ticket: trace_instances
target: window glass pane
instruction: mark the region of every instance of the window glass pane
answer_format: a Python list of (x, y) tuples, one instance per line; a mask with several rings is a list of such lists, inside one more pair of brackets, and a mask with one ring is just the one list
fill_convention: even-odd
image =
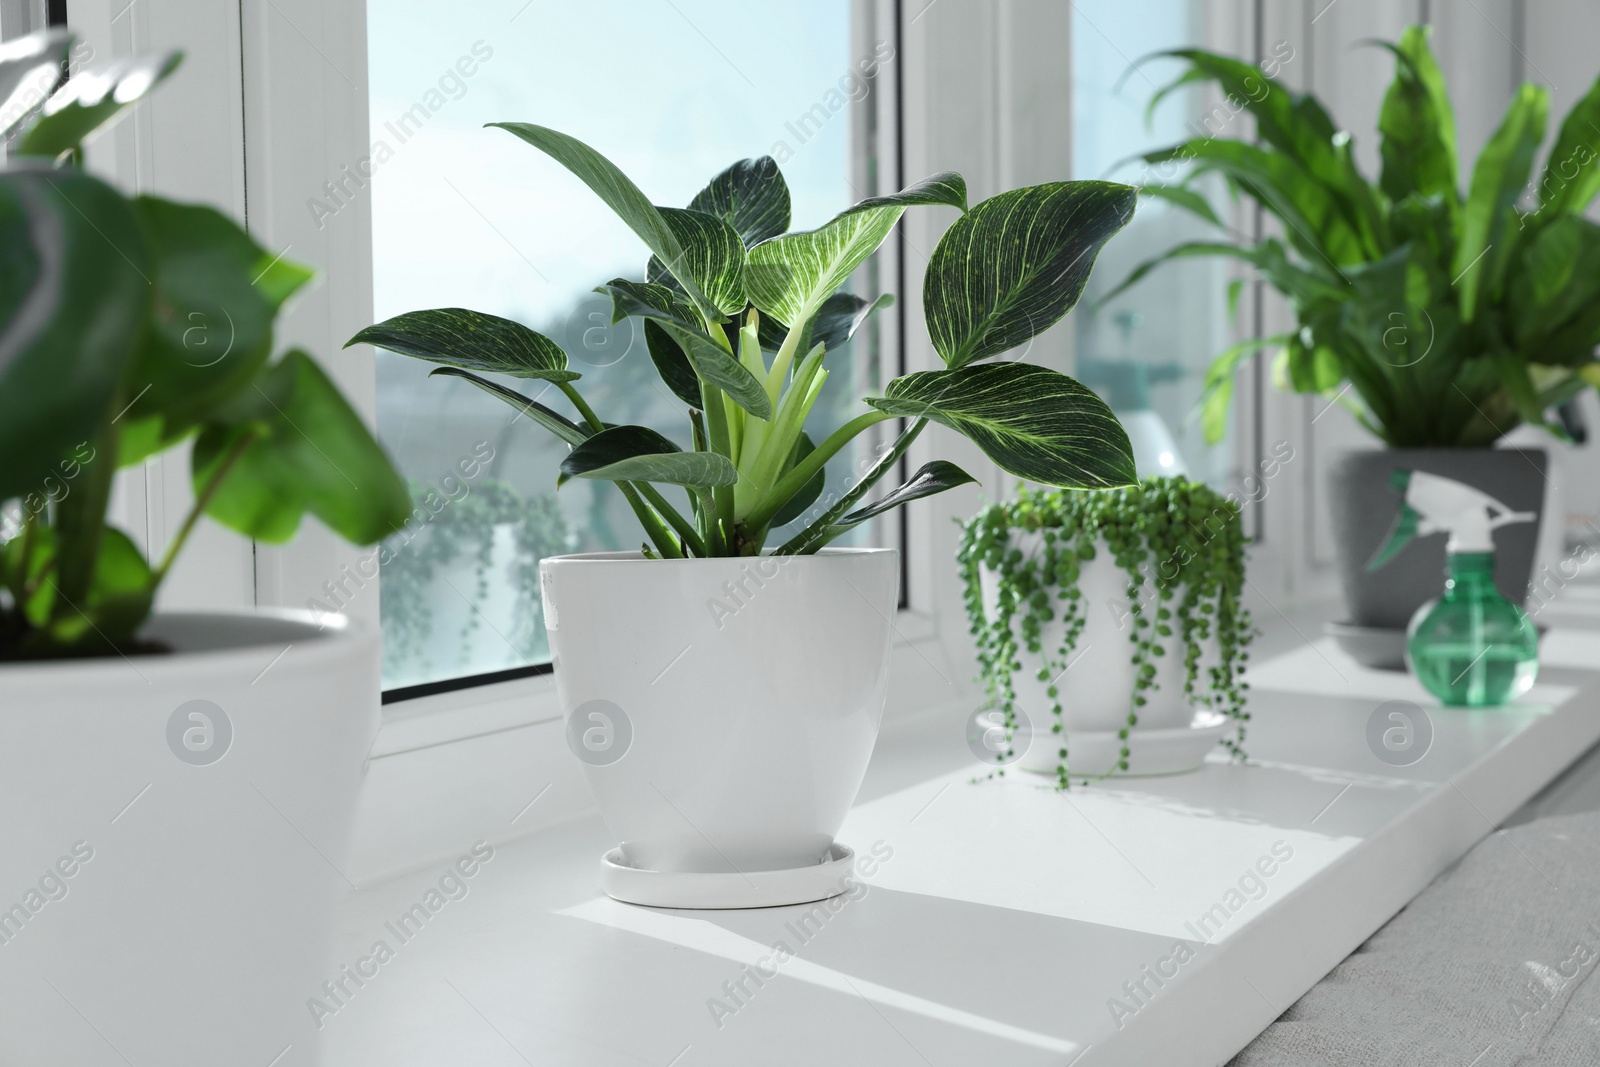
[[(1102, 308), (1098, 300), (1140, 263), (1186, 240), (1217, 240), (1218, 232), (1188, 213), (1162, 201), (1141, 197), (1134, 219), (1102, 252), (1075, 315), (1077, 376), (1105, 397), (1129, 430), (1141, 475), (1181, 473), (1223, 488), (1228, 481), (1233, 454), (1230, 440), (1207, 447), (1198, 419), (1191, 417), (1212, 358), (1230, 343), (1226, 296), (1229, 262), (1219, 258), (1192, 258), (1167, 263)], [(1133, 5), (1120, 0), (1075, 0), (1072, 33), (1074, 178), (1107, 178), (1132, 184), (1175, 183), (1188, 177), (1188, 167), (1148, 166), (1128, 158), (1207, 133), (1240, 136), (1207, 112), (1205, 90), (1190, 86), (1168, 95), (1147, 123), (1146, 109), (1157, 88), (1167, 85), (1184, 68), (1174, 60), (1152, 61), (1130, 70), (1131, 63), (1153, 52), (1182, 47), (1206, 47), (1206, 0), (1151, 0)], [(1227, 196), (1209, 179), (1195, 185), (1226, 218)]]
[[(591, 290), (612, 277), (643, 278), (646, 247), (580, 182), (543, 154), (486, 121), (530, 121), (572, 134), (607, 155), (658, 204), (683, 206), (716, 173), (739, 158), (775, 155), (792, 191), (794, 229), (812, 228), (860, 197), (852, 187), (852, 112), (872, 87), (855, 73), (872, 46), (851, 40), (851, 0), (747, 3), (742, 0), (615, 0), (603, 5), (520, 0), (428, 5), (409, 0), (374, 0), (369, 5), (371, 164), (375, 310), (377, 320), (414, 309), (460, 306), (513, 318), (557, 340), (568, 352), (585, 398), (608, 423), (646, 423), (689, 448), (687, 410), (657, 378), (637, 319), (610, 326), (610, 301)], [(575, 479), (556, 493), (555, 472), (566, 448), (517, 412), (459, 379), (428, 378), (429, 364), (378, 353), (379, 434), (415, 486), (423, 519), (391, 540), (382, 572), (386, 687), (394, 687), (542, 662), (548, 655), (538, 598), (537, 559), (576, 550), (637, 549), (645, 536), (611, 483)], [(872, 339), (865, 330), (838, 358), (810, 427), (815, 438), (859, 412), (862, 379), (875, 377)], [(507, 384), (576, 419), (560, 390), (506, 378)], [(350, 196), (336, 180), (328, 226)], [(835, 472), (857, 461), (847, 449), (832, 464)]]

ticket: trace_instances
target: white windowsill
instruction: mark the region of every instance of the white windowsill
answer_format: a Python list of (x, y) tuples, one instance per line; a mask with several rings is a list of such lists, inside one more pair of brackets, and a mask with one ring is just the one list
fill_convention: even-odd
[[(1019, 775), (974, 784), (960, 703), (887, 724), (860, 800), (840, 838), (861, 850), (881, 841), (894, 850), (860, 899), (841, 908), (773, 979), (717, 1025), (710, 1006), (787, 932), (807, 907), (723, 913), (657, 911), (621, 905), (598, 896), (597, 858), (611, 843), (601, 822), (580, 805), (536, 835), (512, 842), (485, 832), (498, 851), (463, 901), (451, 904), (324, 1025), (330, 1063), (392, 1067), (438, 1062), (614, 1064), (775, 1062), (773, 1049), (801, 1062), (1211, 1065), (1230, 1056), (1449, 865), (1600, 737), (1600, 598), (1577, 594), (1550, 616), (1542, 682), (1518, 706), (1483, 711), (1433, 711), (1434, 746), (1412, 767), (1389, 767), (1368, 751), (1366, 721), (1384, 700), (1431, 704), (1411, 677), (1360, 669), (1322, 638), (1256, 666), (1249, 766), (1213, 761), (1194, 775), (1104, 783), (1063, 796)], [(440, 874), (428, 867), (354, 895), (345, 909), (340, 960), (369, 953), (386, 920), (408, 908)], [(1189, 928), (1281, 842), (1293, 853), (1204, 945)], [(1182, 941), (1194, 955), (1119, 1027), (1107, 1005)], [(575, 771), (536, 805), (584, 792)]]

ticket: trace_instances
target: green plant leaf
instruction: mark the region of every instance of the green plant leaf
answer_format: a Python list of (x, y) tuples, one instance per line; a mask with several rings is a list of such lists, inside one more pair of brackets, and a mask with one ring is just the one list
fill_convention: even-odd
[(1536, 193), (1539, 202), (1537, 216), (1583, 213), (1600, 190), (1600, 79), (1597, 80), (1567, 114), (1549, 153)]
[(568, 444), (574, 446), (581, 443), (590, 436), (590, 432), (536, 401), (502, 385), (482, 378), (467, 371), (452, 367), (440, 367), (430, 373), (429, 377), (444, 376), (464, 379), (480, 389), (504, 401)]
[[(26, 574), (17, 576), (34, 585), (34, 591), (21, 610), (35, 631), (23, 640), (18, 651), (21, 658), (38, 658), (74, 652), (108, 652), (130, 640), (150, 613), (156, 589), (152, 572), (140, 549), (122, 531), (107, 525), (100, 534), (87, 591), (71, 602), (63, 596), (52, 573), (59, 568), (60, 539), (55, 528), (45, 524), (37, 529)], [(17, 566), (22, 544), (20, 537), (0, 547), (11, 567)]]
[(1101, 247), (1133, 215), (1137, 194), (1134, 188), (1104, 181), (1052, 183), (1005, 192), (979, 204), (948, 228), (933, 253), (924, 278), (923, 295), (925, 318), (935, 349), (951, 370), (1020, 345), (1062, 319), (1079, 298)]
[(15, 166), (0, 175), (0, 457), (0, 501), (34, 492), (59, 461), (116, 416), (123, 399), (122, 386), (149, 307), (152, 266), (132, 205), (112, 187), (80, 171)]
[(177, 68), (183, 53), (175, 51), (126, 58), (77, 74), (45, 102), (40, 116), (20, 138), (15, 150), (18, 155), (54, 158), (69, 150), (79, 147), (84, 138), (119, 114), (122, 110), (146, 95)]
[[(819, 469), (814, 476), (810, 479), (774, 513), (769, 525), (774, 528), (781, 527), (803, 515), (820, 497), (825, 487), (826, 479), (826, 469)], [(797, 440), (795, 450), (788, 465), (780, 475), (802, 461), (815, 450), (815, 445), (809, 434), (801, 432)]]
[(409, 492), (370, 431), (322, 370), (301, 350), (291, 350), (202, 430), (192, 456), (195, 493), (201, 499), (218, 476), (205, 513), (236, 531), (266, 542), (288, 541), (308, 511), (348, 542), (371, 545), (403, 526), (413, 510)]
[(671, 318), (660, 318), (659, 322), (680, 348), (699, 378), (721, 389), (745, 410), (759, 419), (771, 420), (772, 404), (764, 386), (740, 361), (705, 335)]
[(267, 252), (230, 218), (207, 206), (183, 204), (142, 196), (133, 202), (152, 257), (154, 297), (150, 324), (130, 372), (129, 391), (137, 395), (118, 423), (123, 430), (118, 462), (125, 466), (137, 463), (188, 434), (212, 408), (250, 385), (272, 354), (274, 319), (286, 298), (313, 276), (309, 270)]
[(944, 173), (926, 179), (894, 195), (865, 199), (817, 229), (788, 234), (760, 243), (749, 250), (746, 260), (745, 285), (750, 300), (764, 316), (771, 316), (788, 327), (804, 323), (847, 281), (852, 273), (877, 249), (909, 205), (940, 204), (966, 209), (966, 185), (958, 174)]
[(1503, 247), (1510, 235), (1507, 228), (1514, 219), (1514, 206), (1527, 182), (1538, 147), (1543, 138), (1548, 108), (1548, 91), (1539, 85), (1523, 84), (1514, 97), (1502, 121), (1478, 157), (1462, 217), (1461, 238), (1454, 266), (1463, 321), (1472, 322), (1482, 295), (1492, 293), (1500, 275), (1496, 267), (1506, 259)]
[(730, 486), (739, 480), (738, 470), (728, 458), (712, 452), (683, 452), (673, 442), (647, 427), (627, 425), (611, 427), (594, 435), (578, 446), (562, 461), (558, 486), (573, 477), (618, 481), (639, 481), (703, 487)]
[(568, 369), (568, 355), (551, 339), (512, 320), (461, 308), (443, 308), (405, 313), (361, 330), (343, 346), (365, 343), (427, 361), (484, 373), (499, 373), (522, 378), (566, 383), (582, 376)]
[(1201, 194), (1183, 185), (1161, 184), (1146, 184), (1138, 187), (1138, 194), (1143, 197), (1165, 200), (1219, 227), (1223, 226), (1221, 219), (1217, 216), (1209, 201)]
[(1395, 76), (1384, 97), (1379, 115), (1380, 148), (1383, 164), (1379, 187), (1396, 204), (1415, 192), (1427, 197), (1437, 196), (1452, 207), (1457, 203), (1456, 145), (1453, 114), (1444, 80), (1429, 47), (1431, 26), (1415, 25), (1406, 28), (1397, 43), (1372, 42), (1395, 53)]
[(1262, 348), (1286, 343), (1291, 337), (1291, 333), (1280, 333), (1264, 338), (1250, 338), (1232, 345), (1214, 358), (1207, 371), (1201, 397), (1196, 408), (1207, 444), (1219, 444), (1225, 435), (1237, 371), (1240, 365)]
[(670, 270), (659, 256), (652, 256), (647, 266), (647, 281), (655, 285), (682, 284), (679, 273), (686, 273), (723, 315), (741, 312), (746, 306), (743, 278), (745, 251), (738, 234), (729, 224), (717, 216), (697, 211), (663, 207), (657, 209), (677, 238), (682, 253), (675, 269)]
[(1137, 479), (1128, 435), (1103, 401), (1079, 382), (1057, 372), (1028, 364), (1001, 362), (951, 370), (913, 373), (891, 381), (883, 398), (867, 398), (867, 403), (887, 414), (930, 419), (970, 438), (999, 466), (1016, 476), (1066, 488), (1101, 488), (1133, 484)]
[(32, 33), (0, 44), (0, 138), (4, 138), (34, 115), (50, 95), (68, 58), (74, 38), (67, 30), (58, 28)]
[[(625, 174), (601, 154), (577, 139), (548, 128), (529, 123), (497, 122), (486, 125), (506, 130), (555, 159), (586, 184), (640, 237), (651, 251), (670, 267), (678, 266), (685, 255), (676, 234), (663, 215)], [(690, 271), (674, 269), (674, 274), (703, 316), (713, 322), (720, 320), (721, 313), (714, 303), (699, 287)]]
[(660, 323), (651, 317), (644, 320), (644, 332), (648, 352), (659, 375), (674, 395), (692, 408), (699, 409), (703, 402), (699, 378), (681, 347)]
[(790, 193), (776, 162), (769, 156), (737, 161), (717, 175), (688, 205), (690, 209), (721, 217), (737, 231), (744, 245), (748, 247), (786, 232), (790, 224), (791, 210)]
[(868, 505), (844, 515), (839, 521), (822, 529), (813, 543), (825, 543), (832, 540), (878, 515), (915, 500), (967, 484), (976, 484), (977, 480), (954, 464), (946, 461), (936, 460), (922, 466), (908, 482)]

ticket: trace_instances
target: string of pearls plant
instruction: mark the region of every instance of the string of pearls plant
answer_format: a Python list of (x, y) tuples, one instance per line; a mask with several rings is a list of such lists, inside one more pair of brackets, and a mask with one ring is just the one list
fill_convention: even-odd
[[(1105, 547), (1127, 579), (1128, 630), (1135, 681), (1116, 769), (1128, 770), (1129, 736), (1150, 693), (1158, 687), (1156, 659), (1170, 654), (1184, 656), (1184, 695), (1190, 705), (1208, 707), (1238, 721), (1237, 735), (1222, 742), (1236, 758), (1243, 759), (1247, 684), (1242, 678), (1255, 628), (1241, 598), (1245, 579), (1243, 531), (1238, 503), (1206, 486), (1180, 478), (1152, 478), (1132, 487), (1092, 492), (1021, 488), (1013, 502), (990, 505), (966, 523), (958, 556), (965, 584), (965, 603), (991, 708), (1003, 712), (1009, 735), (1018, 725), (1014, 673), (1024, 669), (1022, 651), (1029, 652), (1051, 702), (1051, 736), (1058, 739), (1057, 787), (1069, 788), (1069, 747), (1058, 683), (1071, 661), (1091, 608), (1077, 585), (1081, 569)], [(998, 603), (986, 614), (978, 575), (984, 567), (998, 572)], [(1059, 618), (1063, 624), (1060, 641), (1045, 648), (1046, 625)], [(1039, 550), (1025, 553), (1016, 534), (1038, 533)], [(1206, 642), (1215, 637), (1216, 656), (1203, 658)]]

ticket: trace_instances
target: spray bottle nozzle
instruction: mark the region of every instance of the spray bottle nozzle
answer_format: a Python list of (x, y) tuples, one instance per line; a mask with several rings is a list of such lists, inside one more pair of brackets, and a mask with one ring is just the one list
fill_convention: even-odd
[(1446, 551), (1452, 554), (1473, 552), (1492, 553), (1494, 549), (1492, 531), (1506, 525), (1535, 521), (1538, 515), (1532, 512), (1515, 512), (1495, 498), (1454, 480), (1420, 471), (1396, 469), (1390, 473), (1390, 483), (1403, 497), (1398, 517), (1385, 543), (1367, 566), (1368, 571), (1376, 570), (1393, 558), (1416, 536), (1448, 531), (1450, 537)]

